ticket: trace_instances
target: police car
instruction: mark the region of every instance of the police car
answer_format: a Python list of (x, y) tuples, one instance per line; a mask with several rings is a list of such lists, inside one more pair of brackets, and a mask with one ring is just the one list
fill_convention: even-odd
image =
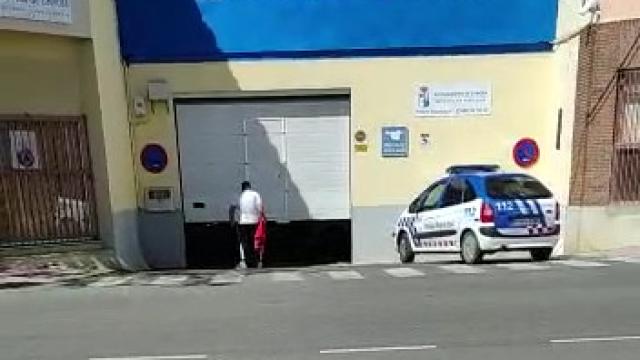
[(416, 253), (460, 253), (462, 259), (465, 263), (472, 264), (480, 262), (485, 254), (490, 254), (500, 251), (529, 251), (535, 261), (544, 261), (549, 259), (558, 240), (560, 231), (559, 214), (559, 207), (551, 192), (535, 178), (527, 174), (502, 172), (496, 165), (460, 165), (447, 168), (447, 175), (434, 183), (421, 193), (402, 214), (396, 224), (393, 236), (402, 263), (412, 263)]

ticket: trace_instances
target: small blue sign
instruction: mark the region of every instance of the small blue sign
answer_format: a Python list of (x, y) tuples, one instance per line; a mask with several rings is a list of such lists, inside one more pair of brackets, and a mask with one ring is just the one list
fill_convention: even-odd
[(143, 149), (141, 153), (140, 159), (144, 169), (153, 174), (158, 174), (164, 171), (168, 163), (168, 156), (165, 150), (161, 145), (157, 144), (147, 144)]
[(409, 152), (409, 132), (407, 127), (393, 126), (395, 127), (382, 127), (382, 157), (407, 157)]

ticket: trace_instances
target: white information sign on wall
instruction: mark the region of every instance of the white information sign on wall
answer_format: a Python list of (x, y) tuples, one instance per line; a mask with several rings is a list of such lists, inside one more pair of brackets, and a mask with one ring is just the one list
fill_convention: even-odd
[(487, 83), (454, 83), (452, 84), (425, 84), (418, 86), (415, 99), (416, 111), (416, 116), (434, 117), (447, 116), (462, 116), (485, 115), (491, 114), (492, 108), (492, 95), (491, 84)]
[(36, 21), (70, 24), (72, 23), (72, 12), (70, 0), (0, 0), (0, 17), (12, 18)]
[(11, 145), (11, 150), (12, 168), (19, 170), (36, 170), (40, 169), (40, 158), (36, 133), (34, 131), (22, 130), (14, 130), (9, 132)]

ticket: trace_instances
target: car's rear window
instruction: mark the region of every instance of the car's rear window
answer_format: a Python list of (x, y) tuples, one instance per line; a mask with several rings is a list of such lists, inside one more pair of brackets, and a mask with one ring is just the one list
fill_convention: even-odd
[(552, 197), (551, 192), (542, 184), (534, 178), (526, 175), (519, 175), (507, 175), (491, 176), (486, 179), (486, 186), (489, 197), (502, 200), (509, 199), (524, 199), (522, 198), (533, 199), (548, 198)]

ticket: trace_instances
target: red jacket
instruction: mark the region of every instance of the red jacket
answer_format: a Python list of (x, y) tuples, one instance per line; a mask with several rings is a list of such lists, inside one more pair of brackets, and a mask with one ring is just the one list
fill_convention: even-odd
[(262, 214), (259, 219), (254, 237), (254, 246), (255, 250), (262, 254), (266, 245), (267, 231), (266, 217)]

